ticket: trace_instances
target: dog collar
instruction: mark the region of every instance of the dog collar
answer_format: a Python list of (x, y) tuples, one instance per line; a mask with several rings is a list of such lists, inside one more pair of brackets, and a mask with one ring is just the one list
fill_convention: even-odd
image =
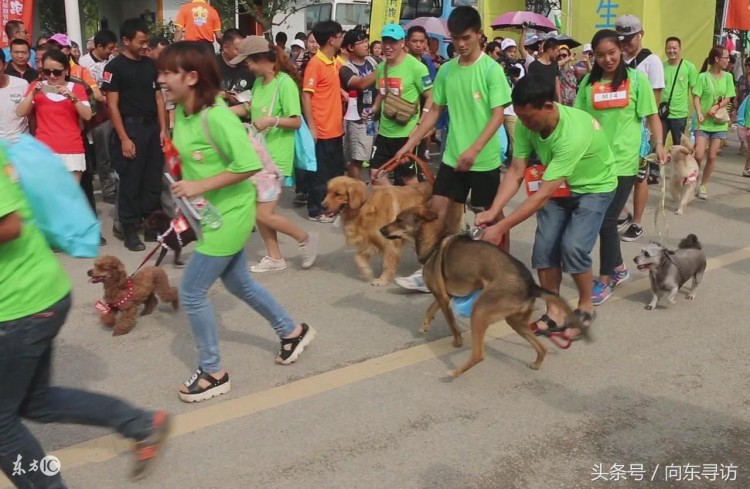
[(95, 305), (96, 309), (106, 314), (107, 314), (113, 311), (118, 311), (126, 303), (132, 298), (134, 289), (132, 281), (130, 278), (128, 278), (126, 284), (128, 291), (126, 295), (120, 300), (115, 303), (105, 303), (99, 300)]

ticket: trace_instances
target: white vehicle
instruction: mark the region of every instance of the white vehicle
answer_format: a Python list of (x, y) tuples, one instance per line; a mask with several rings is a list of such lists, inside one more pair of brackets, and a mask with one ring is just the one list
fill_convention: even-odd
[(343, 30), (350, 30), (357, 26), (369, 25), (370, 20), (371, 0), (337, 0), (314, 2), (296, 0), (293, 13), (283, 13), (275, 15), (273, 29), (274, 35), (279, 32), (285, 32), (291, 41), (298, 32), (309, 33), (317, 22), (328, 20), (334, 20), (343, 26)]

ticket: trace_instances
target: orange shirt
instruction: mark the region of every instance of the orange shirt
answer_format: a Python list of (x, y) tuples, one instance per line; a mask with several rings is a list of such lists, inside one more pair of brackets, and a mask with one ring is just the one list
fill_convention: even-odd
[(183, 29), (183, 36), (182, 40), (189, 41), (205, 41), (213, 43), (215, 38), (215, 32), (221, 31), (221, 21), (218, 12), (204, 0), (194, 0), (181, 6), (176, 17), (174, 24)]
[(85, 83), (91, 87), (98, 87), (97, 83), (91, 74), (87, 69), (80, 66), (71, 61), (70, 66), (70, 75), (81, 80)]
[(303, 91), (312, 93), (312, 104), (313, 118), (319, 139), (332, 139), (342, 136), (344, 132), (343, 123), (343, 109), (341, 99), (341, 85), (338, 71), (340, 67), (336, 61), (327, 57), (319, 50), (309, 62), (305, 70)]

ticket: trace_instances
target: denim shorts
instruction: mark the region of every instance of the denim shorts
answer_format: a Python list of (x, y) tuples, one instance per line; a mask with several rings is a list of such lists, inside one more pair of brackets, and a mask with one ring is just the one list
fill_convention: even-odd
[(614, 191), (604, 193), (576, 194), (567, 198), (550, 199), (537, 213), (537, 225), (532, 255), (532, 265), (533, 269), (562, 268), (564, 273), (575, 274), (589, 272), (592, 267), (591, 253), (596, 242), (607, 209), (614, 195)]
[(708, 140), (718, 139), (721, 140), (725, 140), (727, 136), (727, 131), (710, 131), (696, 130), (695, 135), (696, 137), (700, 136)]

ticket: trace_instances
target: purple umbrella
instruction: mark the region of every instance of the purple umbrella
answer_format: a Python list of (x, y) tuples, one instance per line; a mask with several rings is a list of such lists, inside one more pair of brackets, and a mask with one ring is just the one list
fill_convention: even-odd
[(446, 21), (442, 19), (434, 17), (418, 17), (408, 23), (405, 27), (407, 30), (414, 26), (421, 26), (430, 34), (438, 35), (444, 37), (449, 37), (449, 34)]
[(508, 12), (498, 17), (492, 22), (491, 27), (494, 29), (521, 28), (526, 27), (545, 32), (550, 32), (558, 29), (552, 21), (540, 14), (524, 11), (516, 11), (514, 12)]

